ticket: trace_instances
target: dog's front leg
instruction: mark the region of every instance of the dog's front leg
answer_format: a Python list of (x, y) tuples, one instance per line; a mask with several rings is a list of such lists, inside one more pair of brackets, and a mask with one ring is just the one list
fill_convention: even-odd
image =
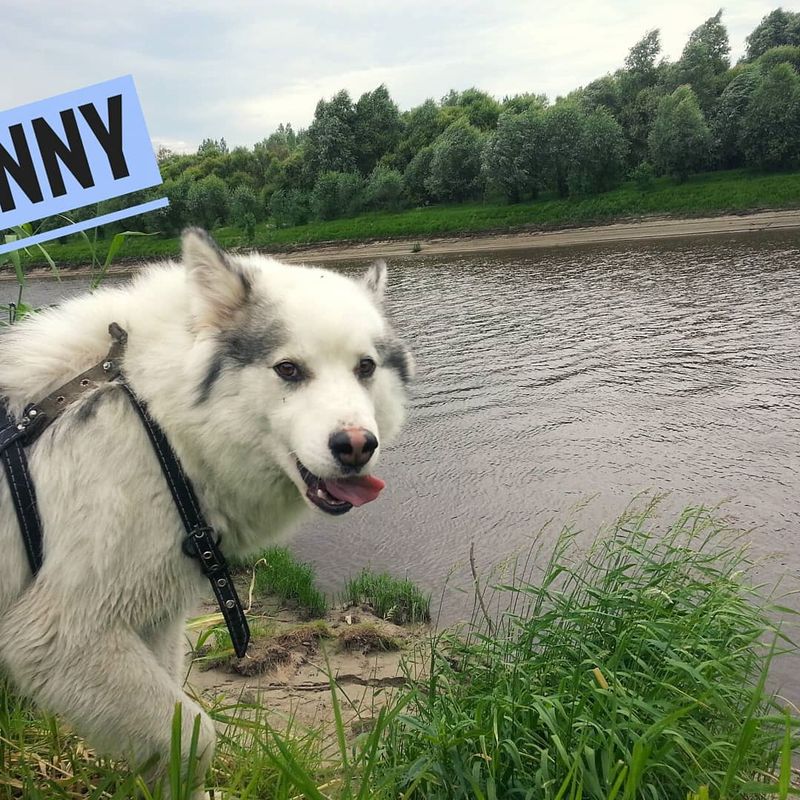
[(191, 648), (186, 633), (186, 622), (182, 616), (160, 626), (143, 637), (158, 661), (171, 676), (177, 681), (179, 685), (183, 685), (187, 677), (187, 656)]
[(212, 721), (201, 708), (184, 694), (176, 677), (168, 673), (147, 644), (130, 628), (94, 629), (88, 637), (77, 636), (74, 628), (67, 627), (56, 609), (50, 606), (44, 614), (39, 603), (30, 602), (37, 592), (30, 592), (0, 623), (0, 659), (19, 688), (49, 711), (63, 715), (85, 738), (102, 752), (127, 758), (136, 766), (155, 760), (151, 778), (155, 785), (162, 780), (170, 758), (172, 721), (177, 703), (182, 705), (182, 756), (185, 775), (195, 718), (200, 718), (197, 762), (194, 767), (195, 799), (206, 797), (201, 787), (213, 756), (216, 736)]

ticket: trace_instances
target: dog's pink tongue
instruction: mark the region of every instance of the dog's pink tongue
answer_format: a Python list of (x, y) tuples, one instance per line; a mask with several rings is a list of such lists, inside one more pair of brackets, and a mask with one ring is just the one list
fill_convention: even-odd
[(360, 506), (374, 500), (385, 487), (385, 482), (374, 476), (362, 476), (343, 480), (325, 479), (325, 487), (329, 494), (339, 500), (350, 502), (354, 506)]

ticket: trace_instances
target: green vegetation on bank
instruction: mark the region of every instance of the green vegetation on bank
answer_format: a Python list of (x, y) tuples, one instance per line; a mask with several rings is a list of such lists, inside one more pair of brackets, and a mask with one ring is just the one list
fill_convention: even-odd
[[(296, 722), (271, 719), (258, 705), (215, 702), (210, 711), (223, 733), (208, 784), (223, 796), (245, 800), (354, 800), (509, 798), (612, 800), (745, 800), (762, 795), (783, 799), (799, 793), (791, 784), (792, 753), (800, 742), (797, 710), (764, 688), (772, 658), (799, 654), (772, 621), (781, 608), (770, 609), (746, 578), (750, 566), (737, 538), (713, 512), (689, 507), (667, 526), (658, 523), (655, 500), (631, 509), (587, 549), (584, 536), (567, 528), (549, 555), (539, 543), (527, 556), (503, 566), (486, 586), (476, 580), (476, 616), (467, 628), (440, 633), (406, 661), (406, 690), (386, 696), (385, 708), (363, 710), (372, 722), (356, 739), (344, 725), (340, 693), (333, 692), (334, 730), (301, 730)], [(153, 800), (141, 779), (118, 764), (97, 758), (57, 720), (42, 715), (0, 683), (0, 797), (57, 800), (80, 796)], [(490, 617), (486, 608), (506, 609)]]
[[(451, 92), (401, 112), (383, 84), (354, 100), (345, 89), (318, 103), (309, 129), (297, 131), (283, 124), (250, 147), (229, 148), (224, 139), (205, 138), (195, 153), (180, 154), (161, 149), (157, 155), (164, 184), (70, 214), (77, 222), (166, 195), (170, 206), (124, 222), (125, 228), (172, 238), (189, 224), (227, 231), (234, 244), (269, 247), (315, 241), (465, 232), (520, 225), (579, 224), (644, 213), (706, 213), (782, 205), (781, 195), (747, 200), (687, 194), (674, 198), (638, 197), (608, 193), (629, 180), (644, 190), (660, 175), (682, 184), (693, 174), (744, 168), (764, 173), (800, 169), (800, 13), (777, 9), (768, 14), (748, 36), (746, 57), (732, 65), (727, 31), (720, 11), (692, 31), (679, 58), (674, 63), (661, 56), (660, 31), (652, 29), (631, 47), (622, 67), (552, 100), (535, 90), (499, 99), (475, 87)], [(130, 256), (171, 255), (174, 242), (130, 242)], [(65, 224), (60, 216), (37, 222), (36, 230), (52, 230)], [(488, 219), (473, 210), (478, 201), (495, 210)], [(107, 226), (101, 234), (109, 238), (124, 228), (120, 223)], [(556, 201), (529, 204), (517, 214), (515, 204), (557, 197)], [(379, 214), (417, 208), (398, 218)], [(461, 215), (450, 206), (465, 204)]]
[[(648, 216), (695, 217), (773, 209), (800, 208), (800, 173), (754, 174), (744, 169), (695, 175), (680, 185), (664, 177), (652, 179), (642, 188), (632, 181), (617, 189), (595, 196), (580, 198), (545, 198), (511, 205), (504, 203), (472, 203), (411, 209), (399, 212), (375, 212), (350, 218), (310, 223), (302, 226), (277, 229), (264, 222), (257, 226), (253, 238), (249, 241), (244, 231), (234, 226), (215, 228), (214, 235), (223, 246), (230, 248), (256, 248), (277, 252), (295, 247), (330, 242), (360, 242), (374, 240), (498, 233), (599, 224)], [(128, 239), (116, 257), (145, 260), (177, 257), (180, 250), (179, 238), (140, 237)], [(80, 240), (64, 243), (48, 242), (47, 253), (61, 266), (87, 266), (86, 246)], [(22, 256), (23, 265), (47, 264), (38, 250)], [(100, 239), (96, 244), (97, 258), (104, 259), (109, 244)], [(413, 241), (409, 241), (409, 252), (413, 251)]]

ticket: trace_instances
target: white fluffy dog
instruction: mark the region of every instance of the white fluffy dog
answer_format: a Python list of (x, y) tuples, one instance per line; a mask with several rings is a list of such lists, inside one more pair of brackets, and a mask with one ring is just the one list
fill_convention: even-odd
[[(380, 308), (386, 279), (384, 264), (374, 264), (360, 282), (322, 269), (285, 265), (266, 257), (225, 255), (204, 232), (192, 228), (183, 235), (183, 263), (154, 264), (127, 286), (103, 289), (30, 317), (0, 336), (0, 391), (14, 415), (104, 358), (110, 343), (108, 325), (114, 321), (129, 333), (123, 366), (125, 378), (166, 434), (195, 487), (207, 519), (221, 535), (222, 553), (234, 557), (258, 550), (309, 507), (338, 515), (375, 498), (383, 483), (370, 475), (383, 446), (397, 433), (404, 417), (405, 385), (414, 370), (410, 355), (393, 333)], [(92, 391), (67, 410), (27, 451), (44, 531), (44, 563), (35, 580), (30, 572), (5, 475), (0, 476), (0, 660), (18, 688), (48, 710), (61, 714), (97, 748), (142, 763), (157, 755), (162, 769), (170, 749), (170, 727), (176, 701), (183, 704), (183, 741), (187, 752), (194, 718), (200, 715), (200, 778), (213, 757), (215, 734), (211, 719), (182, 691), (185, 619), (208, 586), (196, 562), (181, 552), (185, 533), (146, 433), (125, 393), (113, 383)]]

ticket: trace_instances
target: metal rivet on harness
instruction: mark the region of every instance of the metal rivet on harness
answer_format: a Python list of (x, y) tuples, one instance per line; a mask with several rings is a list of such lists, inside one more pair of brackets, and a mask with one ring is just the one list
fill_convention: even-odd
[(36, 409), (34, 408), (33, 408), (29, 410), (28, 415), (30, 417), (35, 417), (37, 414), (38, 413)]
[(62, 395), (60, 395), (56, 398), (56, 402), (59, 403), (63, 403), (65, 399), (66, 398)]
[(19, 429), (20, 431), (25, 430), (25, 424), (21, 423), (16, 426), (18, 431)]
[(103, 362), (102, 366), (103, 370), (107, 371), (111, 369), (113, 366), (113, 362), (109, 360), (108, 360), (104, 362)]
[(208, 560), (212, 558), (214, 554), (210, 551), (204, 551), (202, 554), (203, 559)]
[(90, 381), (87, 379), (85, 378), (80, 381), (80, 385), (83, 387), (84, 387), (88, 386)]
[(236, 606), (236, 602), (234, 600), (230, 599), (225, 602), (226, 607), (230, 609), (234, 608)]
[(217, 585), (220, 589), (221, 588), (225, 587), (227, 585), (227, 581), (225, 578), (221, 578), (217, 580)]

